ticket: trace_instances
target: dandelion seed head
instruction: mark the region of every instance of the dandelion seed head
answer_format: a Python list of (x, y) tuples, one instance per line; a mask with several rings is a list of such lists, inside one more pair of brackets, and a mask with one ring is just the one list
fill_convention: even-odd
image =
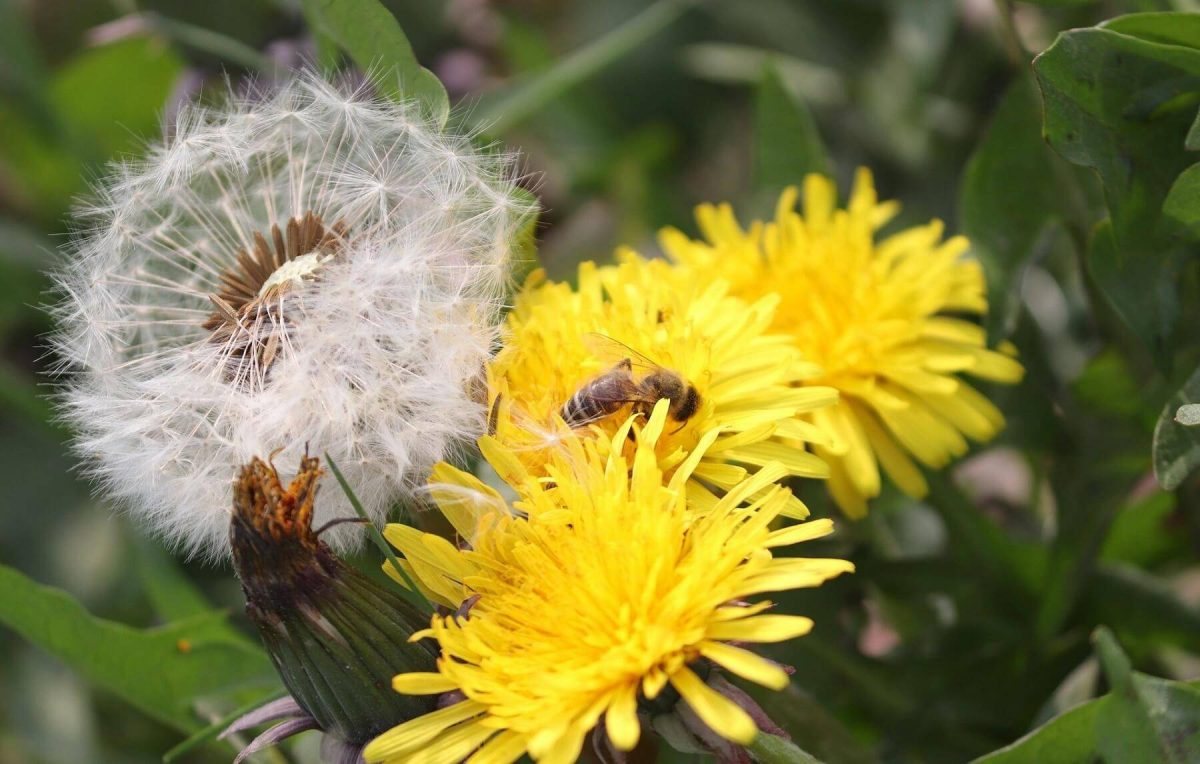
[[(78, 232), (57, 279), (61, 299), (53, 309), (59, 328), (52, 340), (67, 382), (61, 398), (63, 417), (77, 430), (76, 447), (104, 491), (166, 538), (195, 554), (225, 555), (231, 481), (236, 465), (275, 453), (279, 465), (295, 464), (306, 448), (331, 455), (373, 517), (380, 518), (460, 442), (478, 437), (486, 417), (470, 390), (492, 348), (515, 231), (533, 208), (516, 193), (512, 156), (475, 150), (466, 137), (446, 134), (424, 118), (415, 106), (385, 103), (304, 74), (265, 95), (230, 97), (222, 107), (185, 106), (172, 134), (140, 161), (120, 164), (78, 218)], [(327, 489), (318, 523), (353, 513), (335, 483)], [(356, 530), (342, 525), (326, 536), (335, 549), (355, 543)]]

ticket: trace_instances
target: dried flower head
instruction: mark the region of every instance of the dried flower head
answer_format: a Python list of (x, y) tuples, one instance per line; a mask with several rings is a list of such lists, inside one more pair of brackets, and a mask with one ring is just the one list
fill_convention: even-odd
[(433, 709), (433, 702), (415, 702), (391, 692), (388, 683), (395, 672), (429, 670), (434, 666), (435, 650), (423, 644), (409, 642), (413, 633), (428, 621), (427, 616), (390, 589), (380, 586), (342, 562), (321, 540), (322, 531), (311, 526), (322, 471), (316, 458), (303, 457), (296, 478), (285, 486), (273, 465), (256, 458), (237, 472), (230, 529), (233, 562), (247, 600), (246, 613), (257, 628), (269, 655), (291, 695), (291, 703), (272, 704), (239, 720), (230, 731), (267, 721), (275, 711), (291, 717), (254, 740), (237, 759), (298, 731), (320, 728), (331, 745), (354, 751), (383, 730)]
[[(233, 97), (222, 108), (186, 107), (171, 140), (152, 148), (146, 160), (118, 166), (94, 204), (82, 211), (82, 230), (58, 279), (63, 298), (54, 311), (61, 327), (53, 342), (71, 379), (63, 397), (64, 418), (77, 429), (76, 447), (106, 492), (168, 539), (191, 552), (225, 555), (232, 470), (253, 457), (276, 453), (280, 464), (297, 464), (306, 447), (332, 455), (372, 515), (379, 518), (456, 443), (479, 435), (484, 415), (473, 394), (491, 347), (515, 232), (532, 209), (514, 187), (510, 157), (474, 150), (466, 138), (446, 134), (411, 106), (380, 102), (308, 75), (296, 78), (258, 100)], [(351, 512), (340, 490), (328, 491), (316, 524)], [(353, 529), (337, 528), (326, 536), (338, 548), (357, 538)]]

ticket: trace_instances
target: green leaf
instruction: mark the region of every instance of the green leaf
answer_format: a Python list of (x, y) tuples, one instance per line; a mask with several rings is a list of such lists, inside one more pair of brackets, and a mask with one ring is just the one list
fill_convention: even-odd
[(500, 135), (531, 116), (550, 102), (620, 59), (671, 24), (699, 0), (657, 0), (621, 25), (592, 42), (557, 61), (552, 67), (504, 90), (483, 98), (470, 121), (479, 129), (493, 135)]
[(1045, 137), (1059, 154), (1072, 163), (1095, 170), (1101, 180), (1112, 223), (1106, 234), (1099, 230), (1087, 261), (1096, 283), (1123, 320), (1147, 346), (1161, 367), (1169, 365), (1171, 335), (1178, 312), (1175, 275), (1183, 253), (1178, 243), (1166, 236), (1161, 209), (1175, 178), (1195, 160), (1184, 151), (1184, 142), (1195, 115), (1200, 81), (1200, 21), (1194, 14), (1141, 14), (1112, 21), (1103, 27), (1065, 31), (1033, 64), (1043, 93)]
[(752, 743), (745, 748), (756, 761), (762, 764), (820, 764), (819, 760), (802, 750), (792, 742), (782, 737), (760, 731)]
[(1095, 764), (1095, 748), (1094, 733), (1096, 720), (1100, 712), (1110, 701), (1107, 696), (1076, 707), (1062, 714), (1008, 746), (976, 759), (972, 764)]
[[(143, 587), (146, 592), (157, 615), (163, 620), (168, 622), (225, 612), (215, 609), (200, 590), (189, 580), (181, 567), (160, 546), (143, 540), (137, 546), (135, 553), (136, 567)], [(254, 646), (258, 643), (226, 622), (218, 630), (232, 641)]]
[(1132, 564), (1146, 568), (1151, 568), (1174, 556), (1187, 553), (1188, 545), (1186, 537), (1173, 527), (1176, 507), (1176, 497), (1173, 493), (1157, 491), (1138, 502), (1123, 505), (1119, 511), (1104, 541), (1100, 559), (1104, 562)]
[(1173, 644), (1193, 652), (1200, 652), (1200, 610), (1186, 603), (1165, 581), (1134, 566), (1119, 564), (1102, 564), (1097, 567), (1094, 578), (1086, 594), (1086, 604), (1091, 622), (1108, 624), (1131, 646), (1144, 648), (1147, 652)]
[(441, 124), (445, 124), (449, 111), (449, 101), (444, 87), (437, 77), (418, 63), (409, 40), (393, 15), (376, 0), (303, 0), (303, 9), (310, 26), (342, 47), (363, 71), (379, 74), (372, 78), (391, 96), (401, 99), (414, 99), (423, 104), (431, 116)]
[(1098, 712), (1096, 720), (1097, 749), (1106, 762), (1162, 762), (1166, 764), (1183, 764), (1200, 760), (1200, 689), (1133, 672), (1129, 661), (1108, 629), (1100, 628), (1095, 635), (1098, 656), (1112, 690), (1109, 703)]
[(1180, 174), (1172, 186), (1164, 203), (1163, 216), (1179, 225), (1192, 240), (1200, 239), (1200, 164), (1195, 164)]
[(777, 195), (784, 186), (799, 184), (808, 173), (831, 174), (831, 165), (813, 117), (804, 102), (786, 88), (774, 63), (768, 61), (755, 94), (755, 176), (757, 188)]
[(163, 626), (144, 630), (94, 617), (65, 592), (37, 584), (14, 569), (0, 565), (0, 622), (70, 666), (87, 680), (116, 695), (155, 719), (184, 732), (194, 732), (202, 727), (191, 709), (196, 698), (226, 694), (252, 687), (273, 688), (280, 682), (263, 650), (227, 637), (223, 613), (208, 613)]
[(1199, 367), (1165, 405), (1155, 429), (1153, 443), (1153, 459), (1154, 471), (1159, 483), (1167, 490), (1175, 490), (1200, 463), (1200, 430), (1189, 427), (1175, 420), (1176, 413), (1184, 406), (1200, 402), (1200, 369)]
[(19, 113), (10, 112), (9, 105), (0, 101), (0, 161), (4, 172), (21, 179), (20, 193), (49, 220), (55, 220), (65, 211), (72, 197), (84, 190), (86, 176), (92, 167), (122, 154), (137, 154), (144, 142), (158, 135), (162, 108), (182, 69), (181, 61), (165, 47), (145, 37), (89, 49), (67, 62), (55, 73), (44, 99), (60, 129), (49, 130)]
[(972, 764), (1094, 764), (1100, 760), (1114, 764), (1128, 762), (1171, 762), (1196, 761), (1200, 748), (1200, 682), (1171, 682), (1131, 671), (1128, 661), (1106, 628), (1096, 633), (1097, 650), (1113, 693), (1078, 706), (1058, 716), (1010, 745), (975, 760)]
[(197, 588), (188, 581), (184, 573), (160, 547), (146, 542), (138, 544), (135, 553), (136, 566), (143, 586), (156, 612), (163, 620), (172, 621), (210, 613), (215, 611)]
[(967, 164), (960, 188), (959, 206), (962, 229), (986, 271), (989, 311), (986, 320), (990, 342), (1009, 336), (1015, 327), (1020, 301), (1021, 280), (1027, 267), (1052, 241), (1055, 229), (1052, 223), (1059, 215), (1063, 198), (1071, 192), (1056, 181), (1055, 163), (1060, 162), (1047, 147), (1041, 136), (1041, 107), (1032, 83), (1022, 76), (1009, 89), (998, 107), (986, 134)]
[(870, 764), (874, 759), (869, 748), (855, 738), (852, 732), (812, 697), (792, 684), (780, 692), (771, 691), (749, 683), (745, 683), (740, 686), (765, 709), (769, 709), (771, 720), (787, 731), (800, 746), (825, 760), (842, 764)]

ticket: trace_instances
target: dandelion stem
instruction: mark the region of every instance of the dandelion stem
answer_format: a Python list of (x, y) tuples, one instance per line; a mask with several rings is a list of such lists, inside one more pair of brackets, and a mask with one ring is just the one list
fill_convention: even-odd
[(398, 559), (382, 534), (367, 515), (362, 505), (334, 461), (328, 453), (324, 453), (324, 457), (332, 472), (356, 512), (368, 527), (371, 539), (391, 564), (396, 572), (403, 580), (408, 588), (403, 594), (412, 603), (423, 608), (431, 614), (434, 610), (434, 606), (419, 588), (401, 565)]

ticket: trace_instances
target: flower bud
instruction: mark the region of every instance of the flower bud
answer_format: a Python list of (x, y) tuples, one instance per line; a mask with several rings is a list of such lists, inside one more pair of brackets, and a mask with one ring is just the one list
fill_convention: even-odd
[(276, 668), (295, 701), (325, 733), (357, 746), (396, 724), (433, 710), (433, 699), (402, 695), (392, 690), (391, 678), (398, 673), (434, 670), (436, 653), (427, 642), (409, 643), (409, 636), (428, 625), (428, 617), (393, 591), (376, 584), (338, 559), (312, 528), (313, 506), (322, 472), (318, 459), (305, 456), (295, 479), (285, 488), (273, 466), (257, 458), (241, 469), (234, 486), (233, 514), (230, 531), (233, 559), (247, 602), (247, 614), (256, 626)]

